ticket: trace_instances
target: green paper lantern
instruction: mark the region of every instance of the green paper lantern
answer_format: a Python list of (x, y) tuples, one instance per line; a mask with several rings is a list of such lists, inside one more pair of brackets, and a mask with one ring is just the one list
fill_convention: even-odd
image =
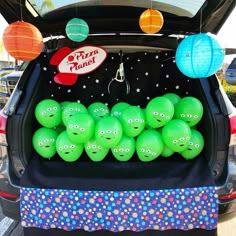
[(99, 162), (103, 160), (106, 156), (108, 154), (109, 150), (108, 148), (105, 148), (97, 143), (96, 139), (92, 138), (92, 139), (85, 143), (84, 148), (86, 153), (90, 159), (91, 160), (95, 162)]
[(191, 127), (195, 126), (201, 119), (203, 115), (203, 106), (201, 102), (197, 98), (190, 96), (182, 98), (176, 105), (175, 108), (175, 113), (174, 115), (176, 119), (180, 119), (184, 121)]
[(80, 113), (82, 114), (76, 114), (74, 115), (68, 120), (66, 128), (68, 136), (72, 142), (77, 143), (75, 144), (83, 143), (87, 142), (90, 138), (91, 139), (94, 133), (95, 126), (95, 122), (91, 115), (84, 113)]
[(173, 118), (174, 112), (174, 107), (171, 101), (167, 98), (163, 96), (159, 96), (161, 97), (156, 97), (149, 101), (149, 102), (147, 105), (145, 110), (146, 114), (147, 123), (150, 127), (155, 128), (163, 127), (165, 125)]
[(88, 111), (91, 116), (96, 120), (97, 120), (104, 117), (109, 116), (109, 112), (110, 113), (108, 108), (104, 103), (98, 102), (97, 102), (90, 104), (88, 107)]
[(145, 117), (142, 109), (136, 106), (129, 106), (123, 110), (119, 118), (120, 121), (123, 129), (124, 135), (126, 135), (128, 137), (135, 137), (137, 136), (144, 130), (145, 126)]
[(70, 140), (66, 131), (63, 131), (58, 137), (56, 141), (56, 149), (58, 154), (64, 161), (68, 162), (72, 162), (77, 161), (80, 157), (83, 151), (83, 145), (81, 144), (76, 144), (74, 143)]
[(192, 129), (191, 130), (191, 137), (188, 143), (188, 145), (186, 149), (182, 152), (180, 153), (186, 160), (190, 160), (196, 157), (200, 154), (203, 149), (204, 145), (204, 139), (202, 135), (198, 130)]
[(182, 120), (174, 119), (167, 124), (163, 127), (162, 131), (162, 135), (165, 145), (175, 152), (179, 152), (183, 151), (187, 148), (191, 135), (191, 130), (187, 123)]
[(83, 20), (78, 18), (72, 18), (66, 25), (66, 30), (65, 28), (66, 34), (70, 40), (77, 42), (81, 42), (85, 40), (88, 36), (89, 32), (89, 27), (87, 23)]
[(154, 130), (145, 130), (137, 137), (136, 142), (136, 151), (138, 156), (141, 161), (145, 162), (149, 162), (154, 160), (162, 153), (164, 146), (164, 145), (161, 134), (158, 131)]
[(34, 132), (32, 140), (33, 146), (35, 150), (38, 154), (44, 158), (49, 159), (55, 155), (56, 153), (56, 142), (58, 135), (56, 131), (55, 130), (43, 127), (40, 128)]
[(135, 151), (135, 139), (131, 137), (123, 136), (122, 136), (121, 140), (118, 144), (118, 145), (111, 149), (113, 156), (119, 161), (127, 161), (131, 159)]
[(95, 138), (98, 143), (102, 146), (106, 148), (114, 148), (120, 141), (122, 137), (123, 133), (122, 127), (118, 119), (117, 118), (108, 116), (98, 120), (95, 129)]
[(57, 126), (61, 123), (62, 116), (62, 112), (60, 104), (54, 100), (50, 99), (44, 99), (37, 104), (35, 110), (35, 116), (37, 121), (43, 126), (47, 128), (53, 128)]

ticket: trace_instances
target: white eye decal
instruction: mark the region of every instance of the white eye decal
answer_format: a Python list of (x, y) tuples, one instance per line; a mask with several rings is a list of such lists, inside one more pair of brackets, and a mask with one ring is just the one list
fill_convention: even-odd
[(68, 145), (64, 145), (64, 148), (68, 148)]
[(47, 113), (44, 111), (43, 110), (42, 115), (45, 115)]
[(178, 139), (181, 141), (184, 141), (184, 138), (182, 137)]
[(183, 114), (179, 115), (183, 118), (185, 117), (185, 114)]
[(139, 121), (142, 123), (144, 123), (144, 120), (142, 119)]
[(114, 112), (114, 115), (118, 115), (119, 113), (118, 112)]
[(154, 115), (158, 115), (158, 112), (153, 112)]
[(166, 116), (162, 113), (160, 113), (161, 118), (162, 117), (164, 117)]
[(153, 157), (155, 154), (156, 156), (156, 152), (152, 152)]
[(125, 150), (123, 148), (119, 148), (119, 151), (122, 152)]
[(130, 119), (129, 118), (128, 123), (132, 123), (133, 121), (134, 120)]
[(59, 150), (63, 150), (63, 147), (59, 147)]
[(195, 144), (196, 149), (197, 148), (201, 146), (199, 144)]
[(80, 128), (80, 131), (85, 131), (85, 128)]
[(117, 152), (119, 150), (115, 149), (114, 148), (114, 152)]
[(74, 128), (79, 128), (79, 125), (74, 125)]
[(73, 125), (69, 125), (69, 128), (73, 128)]
[(80, 111), (80, 109), (79, 108), (75, 108), (75, 111)]
[(85, 148), (89, 149), (92, 147), (88, 146)]
[(118, 132), (117, 131), (113, 131), (113, 134), (117, 134)]
[(110, 133), (109, 134), (113, 132), (111, 130), (107, 130), (106, 133)]
[(104, 134), (105, 132), (104, 131), (100, 131), (100, 134)]
[(145, 148), (144, 150), (142, 147), (141, 152), (145, 152)]
[(98, 109), (95, 109), (94, 112), (98, 112)]
[(176, 139), (172, 141), (174, 144), (178, 142)]
[(92, 145), (92, 148), (96, 148), (96, 145)]
[(100, 111), (105, 111), (104, 108), (100, 108)]
[(135, 119), (135, 122), (139, 122), (139, 119)]
[(48, 111), (49, 111), (53, 110), (50, 108), (45, 109)]
[(71, 111), (75, 110), (72, 108), (67, 109), (70, 111)]
[(54, 142), (56, 140), (54, 139), (50, 139), (51, 142)]
[(189, 140), (191, 138), (188, 136), (187, 135), (186, 140)]
[(44, 142), (47, 143), (50, 141), (47, 139), (45, 139)]
[(166, 116), (166, 119), (170, 119), (170, 116)]
[(129, 152), (129, 149), (125, 149), (125, 152)]
[(149, 150), (145, 151), (148, 153), (151, 153), (151, 151)]
[(39, 146), (42, 146), (43, 144), (43, 142), (39, 142)]
[(74, 148), (76, 146), (72, 144), (71, 146), (70, 144), (70, 148)]
[(194, 118), (198, 118), (198, 115), (194, 115)]
[(59, 109), (57, 107), (53, 107), (54, 111), (55, 110)]
[(193, 142), (189, 142), (189, 145), (193, 145)]
[(98, 149), (102, 149), (102, 147), (100, 146), (98, 146)]
[(187, 117), (190, 118), (193, 116), (191, 114), (187, 114)]

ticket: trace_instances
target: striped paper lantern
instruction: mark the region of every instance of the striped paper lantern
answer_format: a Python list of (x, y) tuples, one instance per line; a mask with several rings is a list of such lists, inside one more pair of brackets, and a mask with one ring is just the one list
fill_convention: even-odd
[(85, 40), (87, 37), (89, 33), (89, 27), (87, 23), (83, 20), (78, 18), (73, 18), (67, 23), (65, 31), (66, 31), (66, 34), (70, 40), (77, 42), (81, 42)]
[(164, 23), (164, 20), (161, 12), (157, 10), (153, 9), (146, 9), (140, 16), (139, 21), (139, 25), (142, 31), (146, 33), (152, 34), (156, 33), (160, 31)]
[(4, 46), (7, 52), (14, 58), (18, 60), (29, 61), (34, 59), (41, 53), (43, 46), (43, 38), (39, 30), (33, 25), (29, 23), (21, 21), (17, 21), (12, 23), (8, 25), (3, 34), (3, 40)]

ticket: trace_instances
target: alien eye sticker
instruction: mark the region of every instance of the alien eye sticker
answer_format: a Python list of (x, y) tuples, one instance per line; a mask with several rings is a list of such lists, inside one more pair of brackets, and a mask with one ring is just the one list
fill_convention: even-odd
[(192, 96), (180, 97), (176, 94), (169, 93), (156, 97), (149, 101), (145, 107), (141, 107), (130, 104), (126, 102), (119, 102), (109, 108), (105, 103), (99, 102), (90, 103), (87, 107), (79, 102), (65, 101), (60, 103), (52, 99), (45, 99), (36, 104), (34, 113), (36, 121), (42, 126), (33, 133), (32, 142), (34, 150), (42, 157), (49, 160), (57, 154), (63, 160), (67, 162), (75, 162), (84, 154), (90, 161), (97, 162), (105, 161), (108, 155), (112, 155), (114, 161), (126, 162), (132, 159), (133, 157), (142, 162), (148, 162), (156, 160), (159, 156), (163, 158), (171, 158), (176, 152), (186, 160), (191, 160), (197, 157), (203, 150), (205, 142), (202, 133), (196, 128), (203, 116), (203, 105), (200, 100)]

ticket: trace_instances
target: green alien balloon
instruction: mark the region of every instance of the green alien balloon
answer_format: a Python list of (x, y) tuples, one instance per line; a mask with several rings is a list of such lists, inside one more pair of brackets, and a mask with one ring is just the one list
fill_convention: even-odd
[(98, 120), (95, 129), (95, 134), (94, 134), (97, 141), (100, 145), (106, 148), (112, 148), (116, 146), (120, 141), (122, 137), (123, 133), (122, 127), (118, 119), (117, 118), (108, 116)]
[(181, 98), (180, 97), (180, 96), (174, 93), (165, 93), (167, 94), (162, 95), (167, 98), (171, 101), (174, 106), (179, 102)]
[(76, 144), (74, 143), (70, 140), (66, 131), (63, 131), (63, 132), (59, 134), (57, 139), (56, 142), (56, 149), (58, 154), (64, 161), (68, 162), (72, 162), (77, 161), (80, 157), (83, 151), (83, 145), (81, 144)]
[(32, 141), (33, 145), (34, 148), (39, 155), (45, 158), (49, 159), (53, 157), (56, 153), (56, 142), (58, 135), (56, 131), (52, 129), (43, 127), (37, 129), (33, 135)]
[(122, 136), (121, 140), (118, 144), (118, 145), (111, 149), (112, 153), (117, 160), (120, 161), (126, 161), (130, 160), (133, 155), (135, 151), (135, 139), (132, 137)]
[(35, 110), (35, 116), (37, 121), (43, 126), (47, 128), (53, 128), (60, 124), (61, 122), (62, 116), (62, 112), (60, 104), (54, 100), (50, 99), (44, 99), (37, 104)]
[(144, 130), (145, 126), (145, 117), (142, 109), (136, 106), (129, 106), (123, 110), (122, 113), (119, 118), (120, 121), (123, 129), (124, 135), (126, 135), (128, 137), (135, 137), (137, 136)]
[(146, 108), (146, 115), (147, 123), (150, 127), (155, 128), (163, 127), (165, 125), (173, 118), (174, 112), (174, 106), (171, 101), (167, 98), (163, 96), (159, 96), (161, 97), (156, 97), (151, 100), (150, 101), (147, 105)]
[(83, 113), (79, 114), (79, 113), (74, 115), (69, 119), (68, 119), (66, 128), (68, 136), (72, 142), (77, 143), (75, 144), (83, 143), (87, 142), (90, 138), (91, 139), (94, 133), (95, 126), (95, 122), (91, 115), (89, 114)]
[(72, 102), (66, 101), (64, 101), (60, 103), (62, 111), (63, 111), (66, 106)]
[(74, 115), (80, 113), (88, 113), (88, 112), (86, 108), (83, 104), (76, 102), (71, 102), (65, 106), (62, 113), (62, 120), (64, 125), (66, 126), (69, 119)]
[(92, 139), (85, 143), (84, 147), (85, 149), (85, 151), (90, 159), (95, 162), (99, 162), (105, 159), (106, 155), (108, 154), (109, 150), (108, 148), (104, 148), (104, 147), (98, 144), (95, 138), (92, 138)]
[(163, 152), (162, 150), (161, 156), (165, 157), (169, 157), (173, 155), (174, 153), (174, 151), (165, 145), (164, 144)]
[(90, 104), (88, 107), (88, 111), (91, 116), (96, 120), (97, 120), (104, 117), (109, 116), (109, 112), (110, 113), (108, 108), (104, 103), (98, 102), (97, 102)]
[(164, 145), (161, 134), (158, 131), (154, 130), (145, 130), (137, 137), (136, 144), (136, 151), (138, 156), (141, 161), (145, 162), (149, 162), (155, 159), (162, 153), (164, 146)]
[(176, 119), (180, 119), (185, 121), (191, 127), (195, 126), (201, 119), (203, 115), (203, 105), (197, 98), (189, 96), (183, 98), (176, 104), (175, 109), (175, 113), (174, 115)]
[(187, 123), (181, 120), (175, 119), (173, 119), (167, 124), (163, 127), (162, 131), (162, 135), (165, 145), (175, 152), (179, 152), (183, 151), (187, 148), (191, 135), (191, 130)]
[(128, 103), (124, 102), (121, 102), (117, 103), (112, 107), (111, 112), (111, 116), (113, 116), (117, 118), (119, 118), (122, 113), (122, 111), (126, 108), (130, 106)]
[(187, 149), (186, 149), (180, 153), (186, 160), (188, 160), (192, 159), (196, 157), (200, 154), (203, 149), (204, 145), (204, 139), (202, 135), (198, 130), (192, 129), (191, 130), (191, 137), (188, 143)]

